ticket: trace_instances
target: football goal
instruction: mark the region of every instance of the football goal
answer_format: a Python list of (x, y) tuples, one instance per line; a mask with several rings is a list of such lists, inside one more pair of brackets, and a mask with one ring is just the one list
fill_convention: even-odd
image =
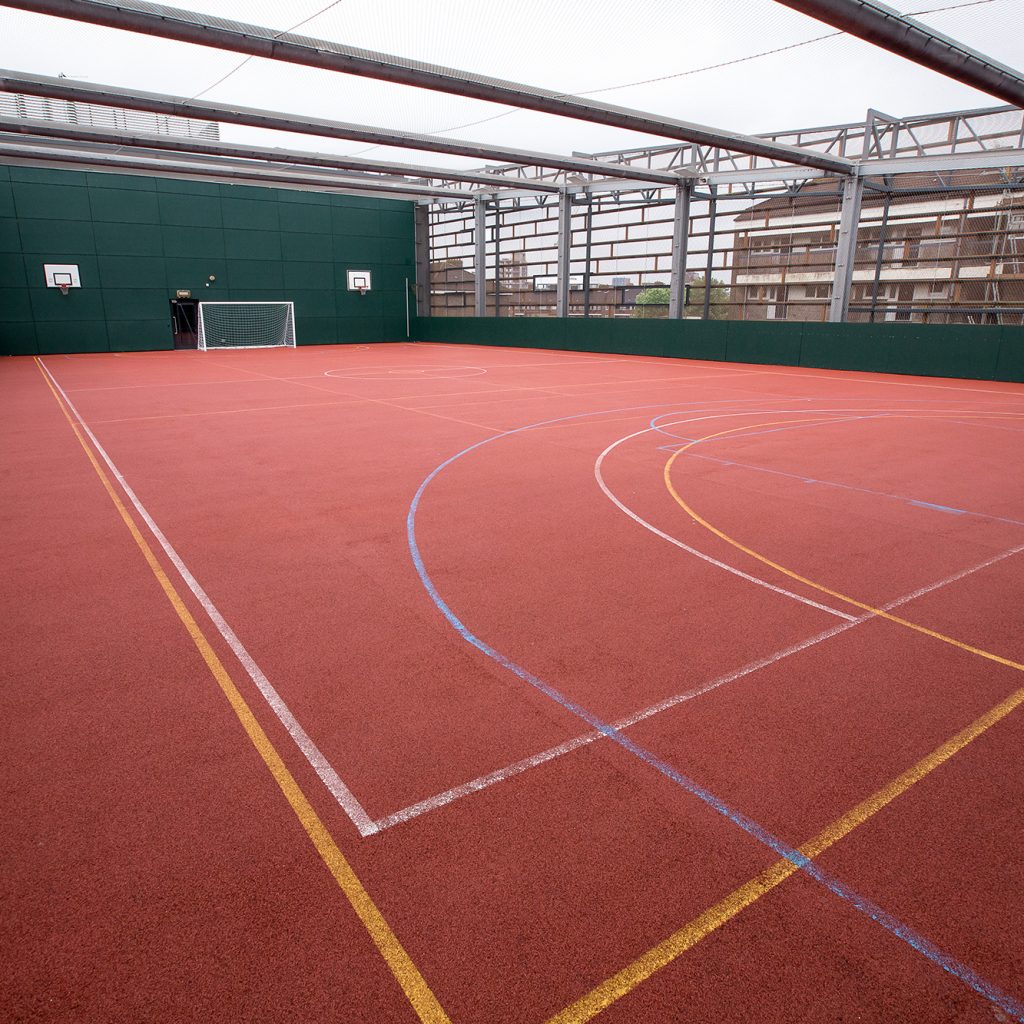
[(293, 302), (239, 302), (219, 301), (198, 303), (198, 347), (202, 350), (218, 348), (260, 348), (296, 345)]

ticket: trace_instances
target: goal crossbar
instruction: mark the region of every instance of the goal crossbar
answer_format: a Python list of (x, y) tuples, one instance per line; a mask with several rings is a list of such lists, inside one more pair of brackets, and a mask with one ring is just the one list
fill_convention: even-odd
[(198, 349), (294, 347), (296, 343), (293, 301), (214, 301), (198, 303)]

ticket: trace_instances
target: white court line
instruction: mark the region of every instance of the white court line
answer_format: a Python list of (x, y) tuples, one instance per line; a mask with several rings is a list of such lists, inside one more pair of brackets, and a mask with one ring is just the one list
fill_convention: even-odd
[[(619, 500), (606, 484), (601, 470), (605, 459), (616, 448), (634, 438), (653, 432), (666, 433), (660, 427), (643, 429), (621, 438), (609, 445), (597, 458), (594, 469), (596, 481), (603, 492), (622, 512), (649, 531), (676, 546), (739, 577), (799, 602), (851, 621), (857, 617), (819, 603), (742, 571), (693, 548), (645, 520)], [(803, 408), (745, 411), (717, 411), (707, 415), (674, 421), (667, 426), (676, 426), (708, 420), (785, 413), (838, 413), (855, 412), (861, 414), (852, 418), (867, 420), (908, 413), (921, 413), (920, 418), (926, 418), (930, 410), (874, 409), (832, 409), (820, 410)], [(850, 418), (831, 417), (815, 424), (821, 426), (836, 423), (848, 422)], [(943, 410), (944, 413), (972, 413), (976, 410)], [(737, 440), (750, 435), (737, 433), (731, 436)], [(812, 424), (796, 424), (791, 429)]]
[[(595, 730), (580, 735), (507, 766), (437, 794), (378, 819), (374, 824), (382, 831), (443, 807), (463, 797), (482, 790), (606, 737), (604, 733)], [(840, 624), (713, 680), (697, 688), (672, 696), (612, 723), (612, 729), (623, 730), (681, 704), (701, 696), (823, 642), (877, 616), (873, 613), (867, 613), (849, 622)], [(958, 581), (1014, 555), (1024, 551), (1024, 545), (1019, 545), (934, 583), (918, 589), (882, 606), (880, 610), (889, 611)]]
[[(652, 533), (679, 548), (713, 565), (754, 584), (803, 604), (851, 622), (855, 621), (857, 616), (841, 611), (785, 589), (759, 577), (754, 576), (698, 550), (651, 524), (621, 502), (605, 483), (601, 470), (605, 457), (620, 445), (636, 437), (653, 432), (653, 428), (646, 428), (615, 441), (598, 456), (594, 470), (596, 480), (601, 490), (623, 513)], [(673, 424), (696, 422), (704, 419), (725, 418), (748, 415), (765, 415), (764, 409), (753, 412), (736, 412), (720, 413), (691, 420), (679, 421)], [(798, 410), (778, 410), (795, 412)]]
[[(364, 837), (447, 804), (461, 796), (477, 791), (600, 738), (601, 734), (581, 736), (524, 760), (375, 821), (371, 819), (356, 797), (342, 781), (333, 767), (293, 716), (287, 706), (146, 510), (59, 383), (41, 360), (41, 365), (167, 556), (204, 609), (307, 760)], [(858, 624), (871, 616), (858, 619), (833, 611), (837, 615), (852, 620), (792, 648), (714, 681), (698, 690), (670, 698), (623, 720), (619, 727), (628, 726), (756, 670)], [(885, 610), (961, 578), (1020, 551), (1021, 546), (885, 606)], [(731, 400), (729, 404), (764, 401), (760, 399)], [(259, 375), (269, 379), (298, 381), (311, 378), (277, 378)], [(873, 402), (885, 399), (871, 397), (858, 400)], [(794, 400), (811, 402), (815, 399), (801, 397)], [(826, 412), (846, 410), (819, 410)]]
[(354, 795), (342, 781), (333, 767), (305, 731), (262, 671), (141, 503), (105, 450), (47, 367), (40, 360), (40, 364), (71, 410), (81, 426), (160, 546), (228, 644), (281, 723), (289, 733), (308, 762), (349, 817), (363, 837), (377, 832), (377, 827)]

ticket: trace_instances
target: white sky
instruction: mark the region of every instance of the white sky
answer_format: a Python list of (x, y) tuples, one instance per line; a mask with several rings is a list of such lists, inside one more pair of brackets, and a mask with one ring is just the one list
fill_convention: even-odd
[[(826, 34), (832, 29), (770, 0), (635, 0), (631, 2), (523, 0), (486, 3), (479, 0), (342, 0), (296, 32), (575, 93), (701, 68)], [(244, 59), (239, 55), (0, 8), (0, 65), (12, 70), (87, 79), (91, 82), (203, 98), (422, 132), (443, 132), (477, 141), (559, 152), (607, 150), (669, 141), (523, 110), (471, 127), (457, 127), (509, 110), (494, 104), (254, 58), (215, 89), (204, 91)], [(746, 133), (862, 120), (869, 105), (895, 116), (992, 105), (1002, 102), (844, 35), (730, 67), (596, 94), (602, 100)], [(969, 7), (921, 16), (922, 21), (1015, 68), (1024, 67), (1024, 0), (994, 0)], [(284, 30), (324, 7), (330, 0), (195, 0), (178, 6)], [(222, 138), (354, 154), (370, 152), (366, 145), (224, 126)], [(373, 155), (439, 166), (470, 166), (475, 160), (380, 147)], [(965, 0), (896, 0), (903, 13), (948, 6)]]

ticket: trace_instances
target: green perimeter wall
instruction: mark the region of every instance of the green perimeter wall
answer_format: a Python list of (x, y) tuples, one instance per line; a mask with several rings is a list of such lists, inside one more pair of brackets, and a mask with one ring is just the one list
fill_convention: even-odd
[[(178, 289), (189, 289), (198, 300), (294, 300), (298, 344), (405, 340), (405, 280), (414, 278), (413, 204), (405, 201), (137, 176), (0, 166), (0, 354), (37, 354), (173, 348), (168, 302)], [(43, 263), (79, 264), (82, 286), (66, 296), (45, 287)], [(370, 269), (374, 288), (365, 297), (346, 291), (346, 269)], [(211, 274), (217, 282), (204, 287)]]
[(1024, 382), (1024, 327), (895, 324), (845, 324), (732, 321), (548, 318), (432, 318), (414, 319), (412, 333), (415, 340), (561, 349), (587, 352), (648, 355), (732, 362), (798, 366), (916, 375)]

